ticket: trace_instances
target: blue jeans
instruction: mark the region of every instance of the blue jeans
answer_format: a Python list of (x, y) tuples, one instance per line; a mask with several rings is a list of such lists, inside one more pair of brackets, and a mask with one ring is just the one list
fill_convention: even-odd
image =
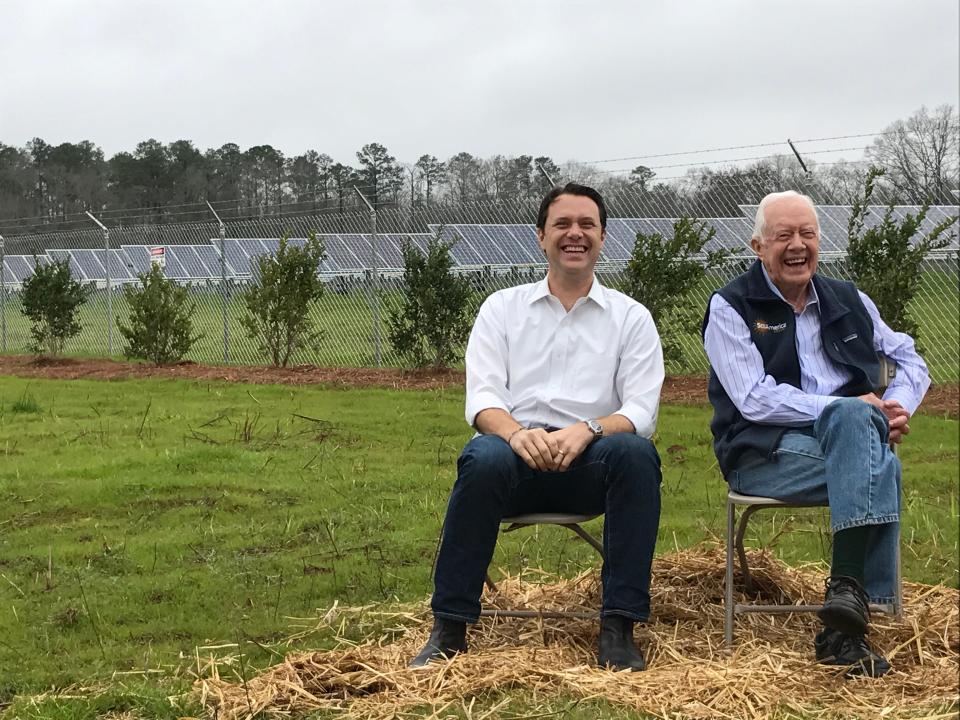
[(605, 559), (602, 570), (603, 596), (601, 615), (616, 614), (636, 620), (647, 620), (650, 610), (649, 582), (660, 513), (660, 459), (651, 441), (633, 434), (617, 434), (592, 442), (564, 473), (532, 470), (499, 436), (479, 435), (467, 444), (458, 461), (458, 476), (449, 500), (435, 573), (432, 609), (436, 617), (469, 622), (478, 621), (483, 581), (494, 551), (502, 517), (535, 512), (605, 513), (603, 540)]
[(793, 429), (784, 434), (770, 462), (763, 460), (747, 460), (732, 472), (729, 479), (731, 488), (738, 493), (829, 505), (832, 532), (859, 526), (874, 526), (869, 543), (865, 572), (866, 591), (874, 603), (888, 603), (893, 601), (896, 579), (896, 557), (899, 533), (901, 466), (888, 444), (889, 429), (887, 419), (877, 408), (856, 398), (845, 398), (829, 404), (811, 428)]

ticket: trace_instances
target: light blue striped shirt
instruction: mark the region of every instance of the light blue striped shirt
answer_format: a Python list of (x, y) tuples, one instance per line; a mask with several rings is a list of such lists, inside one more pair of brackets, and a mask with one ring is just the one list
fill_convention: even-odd
[[(773, 377), (765, 373), (761, 355), (753, 343), (747, 323), (720, 294), (714, 294), (710, 302), (710, 315), (704, 336), (704, 346), (711, 365), (731, 400), (745, 418), (754, 423), (794, 426), (808, 425), (815, 421), (826, 406), (838, 398), (833, 394), (852, 377), (847, 369), (834, 363), (825, 352), (821, 343), (819, 302), (812, 282), (804, 310), (795, 314), (797, 352), (800, 364), (801, 388), (784, 383), (777, 384)], [(896, 400), (912, 415), (920, 404), (930, 384), (929, 373), (910, 336), (892, 330), (882, 320), (874, 303), (866, 294), (857, 291), (871, 318), (874, 328), (873, 346), (897, 364), (897, 373), (884, 394), (883, 398)], [(785, 300), (763, 268), (766, 283), (778, 297)]]

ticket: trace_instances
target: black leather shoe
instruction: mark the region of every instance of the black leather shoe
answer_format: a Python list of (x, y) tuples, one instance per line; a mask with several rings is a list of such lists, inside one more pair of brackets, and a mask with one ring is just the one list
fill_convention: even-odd
[(868, 597), (859, 582), (854, 578), (843, 576), (832, 576), (827, 581), (823, 608), (817, 614), (825, 626), (849, 635), (862, 635), (866, 633), (870, 618)]
[(825, 627), (815, 638), (815, 654), (818, 662), (826, 665), (847, 666), (848, 670), (843, 674), (847, 677), (864, 676), (876, 678), (885, 674), (892, 668), (887, 660), (873, 651), (863, 635), (850, 635)]
[(442, 618), (435, 618), (433, 627), (426, 644), (417, 656), (411, 660), (408, 667), (415, 668), (423, 667), (436, 660), (447, 660), (461, 652), (465, 652), (467, 648), (465, 639), (466, 629), (466, 623)]
[(633, 638), (633, 621), (626, 617), (615, 615), (602, 617), (599, 637), (598, 666), (616, 671), (626, 670), (635, 671), (641, 671), (645, 669), (645, 663), (644, 658), (635, 645)]

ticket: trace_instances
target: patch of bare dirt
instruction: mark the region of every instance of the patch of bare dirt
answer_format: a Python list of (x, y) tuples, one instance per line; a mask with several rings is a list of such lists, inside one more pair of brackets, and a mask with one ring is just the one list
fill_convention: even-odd
[[(29, 356), (0, 356), (0, 374), (24, 377), (107, 380), (150, 378), (168, 378), (265, 384), (324, 384), (336, 387), (378, 387), (398, 389), (431, 389), (464, 386), (464, 373), (456, 370), (406, 370), (391, 368), (325, 368), (305, 365), (285, 368), (241, 365), (212, 365), (187, 362), (163, 366), (106, 359), (40, 358)], [(663, 404), (707, 405), (706, 376), (671, 376), (666, 379), (662, 394)], [(960, 387), (956, 382), (932, 386), (921, 408), (923, 412), (957, 418), (960, 414)]]

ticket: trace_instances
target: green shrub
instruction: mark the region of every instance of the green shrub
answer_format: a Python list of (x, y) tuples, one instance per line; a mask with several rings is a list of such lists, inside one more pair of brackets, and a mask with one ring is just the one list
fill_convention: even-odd
[(119, 331), (127, 342), (124, 352), (125, 357), (149, 360), (158, 365), (178, 361), (186, 355), (202, 334), (193, 335), (193, 316), (197, 306), (188, 300), (188, 289), (166, 278), (160, 266), (153, 266), (149, 272), (139, 275), (140, 285), (128, 285), (123, 288), (123, 294), (130, 308), (129, 325), (118, 322)]
[(892, 203), (887, 209), (880, 223), (868, 229), (863, 229), (877, 178), (885, 174), (883, 169), (871, 168), (867, 176), (862, 197), (854, 201), (848, 227), (848, 261), (850, 273), (856, 285), (874, 301), (882, 318), (894, 331), (905, 332), (918, 341), (920, 333), (918, 323), (910, 316), (908, 308), (910, 302), (918, 292), (922, 273), (922, 263), (930, 251), (942, 248), (949, 244), (954, 235), (946, 232), (957, 221), (957, 217), (949, 218), (936, 225), (926, 236), (911, 244), (927, 215), (929, 205), (924, 203), (917, 215), (907, 214), (902, 221), (895, 218)]
[(287, 235), (281, 238), (277, 254), (259, 256), (254, 266), (256, 281), (241, 294), (244, 312), (240, 320), (248, 335), (275, 366), (286, 367), (292, 355), (309, 344), (319, 342), (322, 337), (322, 330), (316, 328), (310, 316), (310, 310), (323, 294), (324, 286), (317, 274), (320, 264), (325, 257), (324, 246), (312, 232), (306, 243), (300, 247), (289, 244)]
[(694, 218), (681, 217), (674, 224), (673, 236), (668, 239), (657, 233), (649, 235), (638, 233), (630, 258), (626, 266), (621, 290), (641, 303), (649, 310), (657, 327), (662, 342), (665, 361), (684, 367), (690, 363), (683, 355), (681, 340), (682, 336), (697, 331), (703, 314), (702, 303), (693, 301), (687, 296), (710, 272), (724, 268), (731, 261), (732, 253), (727, 250), (703, 251), (706, 245), (714, 236), (717, 230)]
[(24, 281), (21, 299), (24, 313), (32, 323), (30, 331), (33, 341), (30, 347), (35, 352), (52, 356), (60, 355), (67, 340), (79, 334), (81, 326), (77, 320), (78, 309), (87, 299), (88, 291), (82, 284), (72, 278), (67, 260), (55, 261), (47, 265), (39, 265), (34, 257), (35, 272)]
[(453, 273), (450, 252), (451, 245), (434, 236), (428, 242), (425, 254), (421, 252), (407, 239), (403, 247), (404, 271), (401, 289), (402, 297), (400, 306), (391, 312), (389, 319), (389, 340), (398, 353), (416, 367), (431, 365), (436, 368), (447, 367), (461, 358), (462, 349), (470, 331), (470, 302), (473, 292), (468, 279)]

